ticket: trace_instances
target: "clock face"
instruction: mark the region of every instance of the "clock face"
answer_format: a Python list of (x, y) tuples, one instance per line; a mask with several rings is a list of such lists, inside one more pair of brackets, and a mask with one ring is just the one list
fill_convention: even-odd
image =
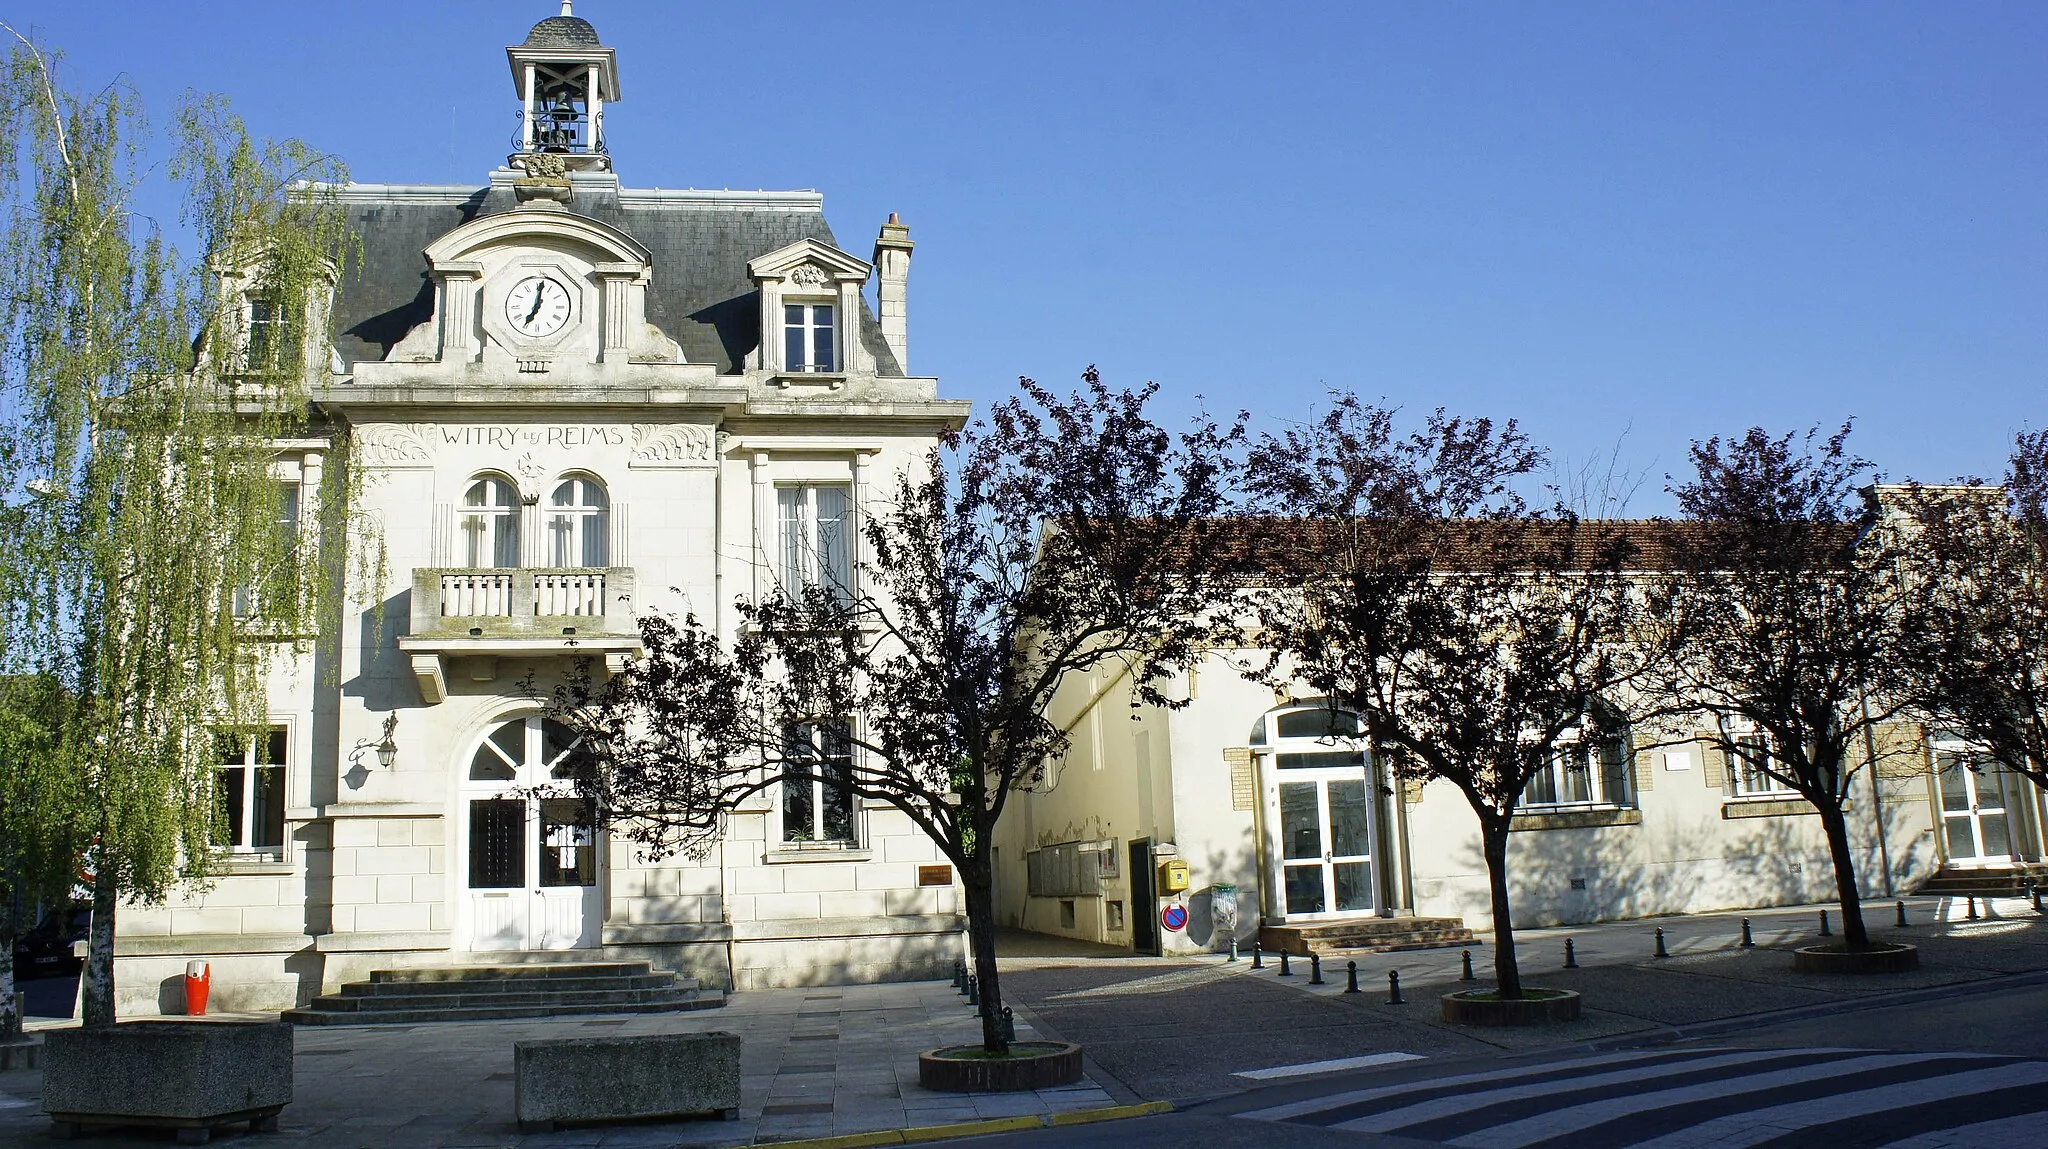
[(534, 275), (521, 280), (511, 288), (506, 297), (506, 316), (515, 330), (528, 337), (543, 337), (555, 334), (567, 324), (571, 310), (570, 293), (561, 283), (546, 275)]

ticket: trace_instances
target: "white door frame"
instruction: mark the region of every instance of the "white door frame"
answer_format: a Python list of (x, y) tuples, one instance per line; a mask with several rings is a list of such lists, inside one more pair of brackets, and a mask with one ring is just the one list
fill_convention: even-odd
[[(1381, 908), (1378, 799), (1368, 765), (1343, 767), (1277, 768), (1272, 754), (1259, 754), (1264, 800), (1264, 838), (1269, 922), (1308, 922), (1378, 916)], [(1322, 853), (1319, 858), (1288, 858), (1281, 790), (1282, 786), (1312, 785), (1316, 799), (1316, 828)], [(1363, 819), (1367, 853), (1336, 854), (1330, 790), (1332, 783), (1358, 783), (1364, 799)], [(1317, 911), (1292, 911), (1288, 906), (1287, 871), (1312, 869), (1318, 872), (1324, 909)], [(1337, 909), (1337, 866), (1363, 863), (1366, 905)]]
[[(531, 714), (493, 720), (468, 745), (468, 752), (457, 764), (456, 826), (458, 897), (457, 928), (462, 950), (472, 951), (591, 949), (600, 944), (604, 880), (603, 840), (589, 829), (568, 825), (557, 803), (581, 801), (551, 775), (565, 750), (547, 759), (541, 716)], [(472, 806), (478, 802), (513, 801), (520, 805), (519, 885), (472, 887)], [(480, 764), (509, 772), (510, 777), (473, 777), (473, 768)], [(588, 877), (587, 883), (559, 881), (564, 868)], [(518, 734), (499, 732), (516, 723)], [(552, 808), (554, 825), (544, 825)], [(549, 880), (550, 862), (556, 880)]]
[[(1978, 753), (1977, 749), (1958, 741), (1940, 740), (1934, 746), (1937, 815), (1941, 821), (1944, 848), (1948, 862), (1959, 867), (2003, 865), (2016, 859), (2015, 822), (2009, 774), (2001, 768), (1984, 774), (1966, 765)], [(1984, 822), (1994, 817), (2004, 824), (2005, 853), (1985, 853)], [(1950, 807), (1951, 794), (1943, 776), (1952, 768), (1963, 783), (1962, 795), (1967, 806)], [(1959, 844), (1953, 829), (1963, 827), (1970, 840)], [(1958, 845), (1970, 848), (1966, 854)], [(1985, 804), (1987, 796), (1994, 804)]]

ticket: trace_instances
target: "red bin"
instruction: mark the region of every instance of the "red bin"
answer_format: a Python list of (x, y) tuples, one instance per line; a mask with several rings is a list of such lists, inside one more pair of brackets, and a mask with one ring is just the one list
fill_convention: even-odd
[(188, 961), (185, 979), (186, 1014), (190, 1016), (205, 1016), (210, 989), (210, 964), (202, 960)]

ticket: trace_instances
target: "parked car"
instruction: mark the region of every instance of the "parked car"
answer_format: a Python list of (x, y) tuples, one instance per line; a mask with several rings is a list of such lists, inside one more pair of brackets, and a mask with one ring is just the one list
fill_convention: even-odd
[(86, 937), (90, 920), (90, 906), (88, 902), (77, 901), (48, 911), (37, 925), (17, 938), (14, 945), (14, 961), (16, 978), (23, 979), (42, 976), (67, 975), (77, 972), (82, 963), (73, 954), (73, 943)]

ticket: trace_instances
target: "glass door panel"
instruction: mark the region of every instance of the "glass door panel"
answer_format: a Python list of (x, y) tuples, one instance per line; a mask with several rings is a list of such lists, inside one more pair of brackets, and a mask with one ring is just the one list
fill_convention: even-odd
[(1308, 772), (1296, 763), (1273, 764), (1287, 771), (1287, 780), (1274, 785), (1269, 845), (1277, 865), (1282, 911), (1288, 918), (1369, 912), (1375, 907), (1372, 861), (1373, 809), (1371, 792), (1360, 765)]

